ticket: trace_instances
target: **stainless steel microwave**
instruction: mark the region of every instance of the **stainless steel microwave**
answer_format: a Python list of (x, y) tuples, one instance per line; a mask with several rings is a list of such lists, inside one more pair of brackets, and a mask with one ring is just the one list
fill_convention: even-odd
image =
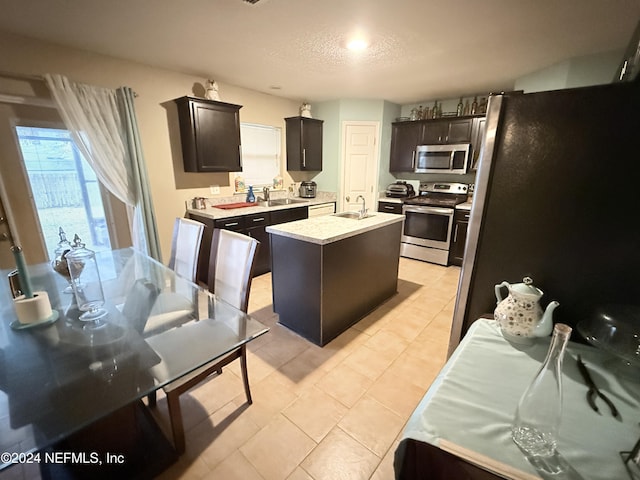
[(435, 145), (421, 145), (416, 148), (416, 154), (415, 173), (443, 173), (462, 174), (467, 173), (471, 147), (469, 143), (463, 144)]

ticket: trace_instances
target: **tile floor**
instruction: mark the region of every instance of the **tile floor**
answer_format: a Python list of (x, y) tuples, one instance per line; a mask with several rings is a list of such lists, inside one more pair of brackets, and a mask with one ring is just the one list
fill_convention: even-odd
[[(398, 294), (322, 349), (314, 345), (279, 325), (272, 309), (270, 274), (257, 277), (252, 286), (249, 312), (271, 328), (268, 333), (249, 345), (248, 366), (254, 404), (246, 405), (238, 364), (229, 366), (222, 375), (200, 385), (181, 397), (186, 431), (187, 450), (180, 460), (162, 475), (161, 479), (286, 480), (389, 480), (393, 479), (393, 455), (405, 423), (445, 361), (460, 268), (446, 267), (401, 258)], [(164, 429), (169, 432), (165, 400), (160, 398), (156, 416)]]
[[(252, 284), (249, 312), (271, 328), (268, 333), (249, 344), (248, 367), (254, 404), (247, 406), (238, 365), (229, 365), (222, 374), (195, 388), (181, 397), (186, 433), (187, 450), (177, 463), (161, 475), (162, 480), (182, 479), (197, 480), (393, 480), (393, 454), (405, 423), (445, 361), (460, 269), (400, 258), (399, 293), (322, 349), (314, 345), (279, 325), (272, 309), (270, 274), (257, 277)], [(1, 480), (40, 479), (38, 467), (24, 469), (12, 468), (0, 473)], [(165, 398), (159, 398), (155, 416), (168, 436), (170, 432)]]

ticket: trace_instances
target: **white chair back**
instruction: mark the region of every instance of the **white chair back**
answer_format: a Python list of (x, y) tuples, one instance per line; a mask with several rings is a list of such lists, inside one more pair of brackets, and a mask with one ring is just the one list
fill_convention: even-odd
[(209, 287), (216, 296), (242, 311), (247, 312), (253, 269), (259, 245), (258, 241), (246, 235), (224, 229), (216, 229), (213, 236), (211, 254), (211, 261), (209, 277)]
[(168, 266), (178, 275), (183, 277), (195, 283), (200, 247), (204, 229), (204, 224), (193, 220), (182, 218), (176, 218), (174, 225), (171, 253)]

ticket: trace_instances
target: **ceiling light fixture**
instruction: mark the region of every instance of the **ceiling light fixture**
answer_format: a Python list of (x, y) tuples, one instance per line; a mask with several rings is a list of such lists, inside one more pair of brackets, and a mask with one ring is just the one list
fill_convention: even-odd
[(361, 51), (365, 50), (368, 46), (368, 43), (364, 38), (360, 37), (356, 37), (352, 39), (347, 41), (346, 45), (347, 49), (351, 50), (352, 51)]

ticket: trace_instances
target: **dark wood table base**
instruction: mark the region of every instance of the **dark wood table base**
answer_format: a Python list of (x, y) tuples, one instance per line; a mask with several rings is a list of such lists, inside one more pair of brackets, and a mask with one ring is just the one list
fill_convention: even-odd
[(84, 458), (89, 462), (97, 458), (102, 464), (80, 463), (70, 460), (60, 463), (39, 463), (43, 480), (103, 479), (152, 479), (178, 460), (178, 456), (173, 447), (141, 401), (123, 408), (87, 427), (43, 452), (56, 455), (66, 452), (77, 454), (85, 453)]
[(404, 448), (404, 461), (398, 465), (397, 456), (394, 465), (397, 480), (498, 480), (502, 478), (467, 462), (454, 455), (429, 444), (411, 439), (405, 439), (398, 448)]

